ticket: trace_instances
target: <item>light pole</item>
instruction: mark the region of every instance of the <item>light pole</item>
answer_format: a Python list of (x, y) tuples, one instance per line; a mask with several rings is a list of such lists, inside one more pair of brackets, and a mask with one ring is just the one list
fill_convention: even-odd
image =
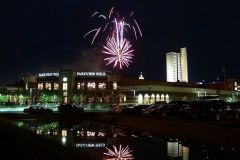
[(131, 91), (133, 91), (133, 102), (136, 103), (136, 102), (135, 98), (137, 89), (134, 87), (133, 87)]

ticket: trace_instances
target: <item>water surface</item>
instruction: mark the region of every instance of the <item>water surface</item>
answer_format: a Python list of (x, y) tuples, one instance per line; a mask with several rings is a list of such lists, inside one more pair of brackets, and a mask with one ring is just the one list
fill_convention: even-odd
[[(29, 129), (36, 134), (58, 142), (65, 146), (74, 148), (81, 152), (87, 152), (95, 157), (96, 160), (112, 158), (120, 152), (117, 151), (122, 150), (121, 154), (123, 154), (130, 159), (133, 158), (136, 160), (204, 160), (240, 160), (240, 150), (236, 148), (226, 148), (222, 146), (201, 145), (189, 143), (185, 140), (178, 139), (173, 137), (161, 136), (145, 131), (141, 131), (122, 127), (88, 121), (78, 122), (79, 123), (53, 122), (41, 122), (33, 120), (28, 120), (26, 121), (18, 121), (14, 123), (18, 126)], [(119, 160), (125, 160), (124, 158)]]

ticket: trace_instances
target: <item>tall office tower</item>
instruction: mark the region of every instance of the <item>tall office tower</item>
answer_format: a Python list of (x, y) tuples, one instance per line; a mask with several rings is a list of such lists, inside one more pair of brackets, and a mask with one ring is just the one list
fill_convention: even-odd
[(183, 82), (188, 82), (188, 71), (187, 58), (187, 54), (186, 47), (180, 49), (180, 53), (172, 52), (166, 53), (166, 62), (167, 78), (167, 82), (178, 82), (176, 81)]
[(188, 82), (188, 70), (187, 55), (187, 51), (186, 47), (182, 48), (180, 50), (180, 63), (181, 69), (180, 67), (181, 73), (181, 80), (179, 81), (184, 82)]
[(170, 52), (166, 54), (166, 60), (167, 76), (167, 82), (178, 82), (176, 81), (180, 79), (179, 69), (180, 67), (180, 57), (179, 55), (181, 54), (174, 52)]

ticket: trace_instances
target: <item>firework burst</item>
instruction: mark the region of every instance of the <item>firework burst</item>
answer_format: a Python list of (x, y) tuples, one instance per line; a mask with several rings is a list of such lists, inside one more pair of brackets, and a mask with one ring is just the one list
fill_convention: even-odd
[(111, 33), (115, 28), (115, 21), (114, 21), (116, 18), (122, 21), (124, 21), (125, 25), (124, 28), (126, 31), (130, 31), (131, 30), (134, 34), (136, 41), (138, 38), (138, 36), (142, 37), (143, 35), (141, 30), (136, 19), (134, 17), (134, 13), (132, 12), (126, 16), (124, 17), (120, 17), (120, 15), (116, 12), (114, 7), (112, 7), (108, 13), (107, 15), (102, 14), (98, 12), (96, 12), (91, 15), (91, 18), (97, 18), (102, 20), (100, 26), (91, 30), (84, 35), (84, 38), (91, 34), (93, 34), (91, 45), (94, 43), (99, 34), (103, 33), (107, 31)]
[(100, 24), (96, 28), (91, 30), (84, 35), (84, 38), (90, 35), (94, 35), (92, 37), (91, 46), (99, 36), (101, 33), (101, 37), (105, 40), (106, 45), (103, 45), (103, 49), (102, 51), (106, 56), (107, 57), (103, 59), (106, 61), (106, 65), (112, 64), (114, 68), (115, 67), (119, 66), (120, 70), (124, 67), (128, 67), (131, 62), (132, 64), (133, 55), (134, 57), (133, 52), (132, 45), (128, 39), (126, 39), (131, 37), (127, 36), (126, 35), (127, 32), (134, 34), (128, 34), (129, 36), (133, 35), (133, 37), (137, 40), (139, 36), (142, 37), (143, 35), (138, 23), (134, 17), (134, 13), (132, 12), (126, 16), (125, 17), (121, 17), (119, 13), (115, 11), (115, 7), (112, 7), (109, 12), (105, 15), (98, 12), (93, 13), (90, 18), (94, 18), (101, 19)]
[(124, 147), (123, 148), (121, 144), (119, 147), (119, 149), (115, 146), (113, 144), (113, 150), (110, 149), (106, 147), (107, 151), (108, 152), (102, 153), (104, 154), (104, 158), (101, 160), (133, 160), (134, 158), (132, 154), (131, 155), (132, 150), (131, 149), (130, 151), (128, 146)]
[(124, 66), (128, 67), (130, 62), (132, 62), (133, 53), (132, 55), (133, 50), (131, 49), (132, 45), (131, 44), (128, 40), (124, 38), (124, 26), (126, 25), (124, 21), (120, 21), (118, 22), (115, 18), (115, 31), (113, 32), (111, 37), (107, 39), (107, 43), (106, 46), (103, 46), (104, 50), (102, 51), (103, 53), (108, 55), (108, 57), (103, 60), (107, 61), (107, 65), (112, 64), (113, 64), (113, 67), (119, 66), (121, 70)]

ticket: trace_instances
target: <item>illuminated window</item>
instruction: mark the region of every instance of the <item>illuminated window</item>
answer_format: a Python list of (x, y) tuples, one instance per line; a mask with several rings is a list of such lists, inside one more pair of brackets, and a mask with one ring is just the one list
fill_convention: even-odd
[(42, 133), (41, 132), (38, 128), (36, 131), (37, 136), (38, 135)]
[(94, 90), (96, 86), (95, 82), (88, 82), (87, 86), (88, 90)]
[(160, 95), (158, 93), (156, 96), (156, 101), (160, 101)]
[(95, 136), (95, 132), (91, 131), (87, 131), (87, 135), (88, 137)]
[(103, 132), (99, 131), (98, 133), (98, 137), (103, 137), (107, 134), (104, 132)]
[(46, 91), (47, 90), (51, 90), (51, 83), (46, 83), (45, 86)]
[(68, 83), (63, 83), (63, 90), (68, 90)]
[(63, 94), (63, 96), (67, 96), (67, 91), (64, 91)]
[(68, 99), (67, 97), (64, 97), (64, 103), (67, 103)]
[(62, 130), (62, 136), (66, 137), (67, 135), (67, 130)]
[(54, 83), (54, 90), (59, 90), (59, 84), (58, 83)]
[(238, 90), (238, 86), (237, 82), (234, 82), (234, 86), (236, 87), (234, 87), (236, 91)]
[(161, 94), (161, 101), (164, 101), (165, 97), (164, 94)]
[(77, 86), (77, 90), (81, 89), (80, 88), (80, 83), (78, 81)]
[(113, 89), (116, 90), (117, 88), (117, 83), (115, 81), (113, 84)]
[(237, 82), (234, 82), (234, 86), (236, 87), (237, 86)]
[(153, 103), (155, 100), (155, 96), (156, 95), (152, 94), (151, 95), (150, 103)]
[(79, 81), (77, 84), (77, 90), (84, 89), (85, 84), (83, 83), (85, 82), (80, 83)]
[(144, 97), (144, 104), (148, 104), (149, 102), (150, 96), (147, 94), (145, 94)]
[(170, 95), (166, 94), (166, 103), (169, 103), (169, 96)]
[(98, 86), (99, 89), (106, 89), (106, 83), (99, 83)]
[(142, 104), (143, 102), (143, 96), (144, 95), (140, 94), (138, 96), (138, 104)]
[(126, 102), (126, 96), (124, 96), (123, 101)]
[(84, 137), (84, 131), (77, 131), (77, 136), (81, 136)]
[(38, 83), (38, 90), (43, 90), (43, 83)]
[(80, 85), (80, 88), (83, 89), (84, 89), (85, 85), (85, 83), (83, 81)]

